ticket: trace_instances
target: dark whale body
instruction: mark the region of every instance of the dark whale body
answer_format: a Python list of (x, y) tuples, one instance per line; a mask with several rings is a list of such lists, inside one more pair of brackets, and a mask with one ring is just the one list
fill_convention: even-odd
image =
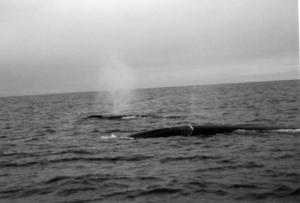
[(204, 136), (202, 137), (223, 133), (229, 133), (233, 132), (237, 130), (244, 130), (265, 131), (285, 129), (287, 129), (288, 128), (274, 127), (257, 126), (249, 125), (199, 125), (195, 126), (187, 125), (188, 126), (184, 126), (174, 127), (164, 128), (148, 131), (138, 133), (130, 135), (129, 137), (138, 139), (139, 138), (157, 138), (162, 137), (183, 136)]
[(112, 120), (117, 120), (122, 119), (123, 116), (121, 115), (106, 115), (108, 116), (102, 115), (91, 115), (86, 118), (87, 119), (93, 119), (93, 118), (97, 119)]

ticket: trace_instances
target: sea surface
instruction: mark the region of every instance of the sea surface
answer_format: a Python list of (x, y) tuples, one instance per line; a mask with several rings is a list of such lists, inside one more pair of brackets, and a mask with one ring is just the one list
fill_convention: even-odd
[[(300, 80), (286, 81), (162, 88), (134, 90), (128, 94), (110, 94), (106, 92), (95, 92), (32, 96), (10, 97), (0, 98), (0, 202), (41, 202), (45, 203), (52, 202), (170, 202), (174, 203), (185, 202), (300, 202), (300, 104), (299, 100)], [(135, 133), (165, 127), (188, 125), (189, 124), (257, 124), (265, 126), (290, 126), (299, 130), (265, 131), (242, 131), (205, 137), (177, 137), (146, 139), (131, 139), (126, 136)], [(110, 119), (89, 117), (95, 115), (121, 115), (120, 119)]]

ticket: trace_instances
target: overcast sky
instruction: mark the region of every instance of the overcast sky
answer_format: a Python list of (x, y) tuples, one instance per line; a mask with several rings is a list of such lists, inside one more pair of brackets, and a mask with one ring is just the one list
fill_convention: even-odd
[(0, 0), (0, 96), (26, 94), (34, 94), (60, 92), (97, 90), (107, 88), (106, 83), (110, 81), (124, 85), (131, 83), (135, 88), (148, 87), (237, 82), (262, 80), (299, 79), (298, 46), (298, 9), (297, 0), (111, 0)]

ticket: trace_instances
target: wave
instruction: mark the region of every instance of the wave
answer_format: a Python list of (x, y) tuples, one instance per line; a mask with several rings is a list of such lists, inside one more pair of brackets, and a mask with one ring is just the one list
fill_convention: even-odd
[[(21, 185), (12, 187), (2, 188), (0, 190), (0, 198), (21, 198), (35, 195), (52, 193), (59, 196), (66, 196), (81, 192), (88, 191), (93, 191), (98, 190), (102, 197), (111, 195), (114, 197), (124, 189), (127, 189), (124, 192), (125, 196), (132, 194), (134, 194), (127, 190), (132, 186), (132, 182), (138, 183), (145, 182), (150, 183), (159, 182), (163, 180), (157, 177), (149, 176), (127, 176), (107, 174), (87, 174), (76, 176), (60, 175), (52, 177), (49, 179), (44, 180), (27, 185)], [(149, 191), (147, 190), (140, 190), (139, 188), (133, 192), (138, 195), (145, 195), (148, 193), (172, 193), (166, 189), (157, 189)], [(105, 190), (108, 188), (112, 188), (112, 187), (116, 189), (112, 190)]]
[(139, 193), (134, 196), (135, 197), (148, 195), (152, 195), (167, 194), (171, 194), (180, 192), (183, 190), (179, 189), (175, 188), (176, 189), (172, 188), (156, 188), (154, 189), (146, 190)]
[[(108, 174), (85, 174), (87, 175), (75, 176), (56, 176), (47, 180), (41, 183), (45, 184), (49, 184), (66, 181), (67, 180), (71, 180), (75, 181), (80, 180), (93, 180), (97, 181), (102, 180), (102, 181), (111, 180), (126, 180), (130, 181), (133, 179), (137, 181), (146, 181), (144, 180), (151, 181), (158, 181), (162, 180), (156, 177), (148, 176), (138, 176), (132, 177), (120, 176), (116, 176)], [(117, 183), (120, 184), (122, 183)]]
[(59, 151), (53, 152), (24, 152), (22, 153), (18, 152), (14, 152), (6, 153), (0, 152), (0, 157), (15, 157), (19, 158), (28, 157), (43, 157), (49, 155), (55, 155), (72, 154), (92, 154), (96, 153), (88, 150), (80, 149), (68, 149), (66, 150)]
[(26, 167), (34, 165), (44, 165), (54, 163), (59, 163), (64, 162), (62, 163), (71, 162), (80, 162), (78, 161), (85, 162), (103, 162), (101, 161), (108, 162), (127, 161), (142, 161), (147, 160), (152, 158), (154, 157), (150, 156), (136, 155), (137, 156), (127, 157), (120, 156), (112, 157), (78, 157), (64, 158), (52, 160), (48, 160), (32, 161), (22, 163), (8, 162), (4, 162), (0, 164), (0, 167)]
[(153, 195), (170, 195), (180, 193), (184, 190), (178, 188), (160, 187), (159, 188), (147, 189), (140, 190), (142, 189), (128, 191), (114, 192), (109, 194), (103, 195), (105, 198), (109, 198), (114, 197), (112, 198), (121, 197), (125, 197), (131, 199), (136, 198)]
[(181, 161), (188, 160), (192, 161), (201, 160), (216, 159), (217, 159), (217, 157), (204, 155), (195, 155), (195, 156), (179, 157), (168, 157), (161, 160), (159, 161), (163, 163), (174, 161)]
[(242, 168), (247, 169), (262, 168), (266, 165), (261, 164), (252, 161), (242, 164), (233, 164), (222, 166), (211, 167), (200, 169), (196, 169), (195, 172), (205, 172), (210, 171), (208, 172), (215, 171), (222, 171), (229, 170), (244, 169)]
[(271, 190), (266, 192), (256, 193), (253, 192), (246, 195), (242, 197), (237, 198), (237, 199), (246, 200), (265, 200), (269, 198), (278, 198), (297, 197), (300, 195), (300, 188), (293, 188), (288, 186), (282, 185), (280, 185)]

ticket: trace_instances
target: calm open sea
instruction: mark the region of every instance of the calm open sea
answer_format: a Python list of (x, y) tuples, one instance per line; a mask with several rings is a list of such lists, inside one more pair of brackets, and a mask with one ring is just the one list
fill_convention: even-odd
[(112, 120), (108, 119), (86, 118), (91, 115), (110, 114), (111, 110), (110, 97), (107, 93), (78, 93), (51, 95), (0, 98), (0, 202), (144, 202), (300, 202), (300, 130), (259, 132), (251, 131), (239, 131), (227, 134), (220, 134), (204, 138), (198, 137), (177, 137), (133, 140), (125, 137), (133, 133), (164, 127), (191, 124), (251, 124), (300, 127), (299, 95), (300, 81), (286, 81), (183, 87), (176, 87), (138, 90), (131, 92), (130, 99), (123, 96), (115, 103), (121, 114), (133, 114), (144, 115), (144, 117), (128, 117)]

